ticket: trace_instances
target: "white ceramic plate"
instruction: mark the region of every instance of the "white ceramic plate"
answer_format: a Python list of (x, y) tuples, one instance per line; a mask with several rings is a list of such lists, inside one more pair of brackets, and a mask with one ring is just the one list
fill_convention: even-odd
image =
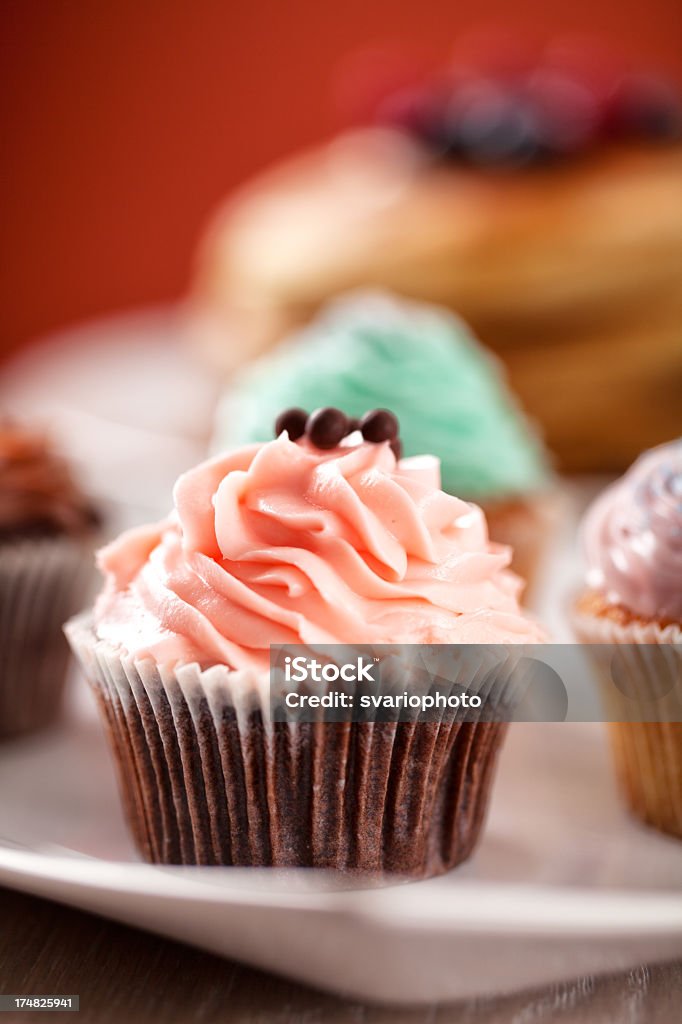
[(682, 956), (682, 847), (631, 822), (618, 805), (600, 725), (588, 724), (516, 725), (503, 752), (490, 817), (482, 844), (468, 864), (438, 880), (363, 889), (349, 889), (343, 880), (309, 871), (274, 872), (224, 868), (160, 868), (138, 863), (121, 817), (111, 765), (89, 695), (80, 687), (63, 723), (43, 735), (7, 743), (0, 748), (0, 882), (133, 924), (335, 991), (361, 998), (402, 1002), (446, 1000), (506, 991)]

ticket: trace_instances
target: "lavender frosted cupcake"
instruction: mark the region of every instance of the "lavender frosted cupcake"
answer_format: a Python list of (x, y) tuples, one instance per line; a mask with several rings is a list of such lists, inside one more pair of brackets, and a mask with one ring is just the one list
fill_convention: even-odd
[(131, 829), (145, 859), (167, 863), (328, 867), (350, 872), (394, 872), (420, 877), (445, 871), (469, 856), (481, 832), (496, 760), (507, 727), (500, 721), (453, 722), (452, 717), (419, 722), (278, 722), (269, 701), (270, 644), (496, 644), (541, 642), (544, 633), (519, 607), (520, 580), (508, 570), (510, 550), (490, 543), (482, 510), (441, 491), (437, 459), (398, 459), (396, 439), (385, 411), (369, 419), (373, 441), (364, 440), (337, 409), (307, 419), (290, 410), (278, 438), (213, 458), (179, 478), (174, 491), (174, 508), (166, 521), (125, 534), (99, 554), (106, 581), (93, 613), (73, 620), (67, 631), (96, 695), (108, 731)]
[(87, 601), (92, 572), (93, 532), (97, 520), (91, 504), (80, 491), (65, 460), (52, 450), (44, 434), (4, 422), (0, 427), (0, 737), (23, 732), (48, 723), (57, 714), (63, 690), (70, 652), (62, 631), (62, 623)]
[(639, 818), (660, 830), (682, 837), (682, 438), (644, 453), (623, 477), (605, 490), (588, 511), (582, 531), (587, 563), (587, 587), (575, 607), (575, 627), (578, 638), (585, 643), (618, 645), (616, 686), (613, 680), (613, 661), (605, 689), (609, 714), (614, 719), (609, 726), (618, 774), (629, 805)]

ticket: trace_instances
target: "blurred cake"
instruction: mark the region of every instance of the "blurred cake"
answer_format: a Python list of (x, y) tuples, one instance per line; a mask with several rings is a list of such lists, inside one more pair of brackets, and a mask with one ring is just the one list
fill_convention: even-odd
[(680, 103), (674, 90), (658, 78), (622, 71), (593, 73), (555, 52), (509, 74), (456, 69), (384, 100), (376, 110), (375, 123), (283, 162), (248, 184), (215, 215), (200, 249), (192, 297), (205, 315), (202, 342), (225, 372), (274, 343), (295, 325), (307, 322), (330, 296), (361, 286), (386, 287), (418, 299), (439, 303), (459, 312), (506, 363), (513, 386), (528, 411), (542, 424), (548, 443), (565, 468), (610, 469), (625, 466), (638, 452), (679, 432), (682, 414), (682, 159)]
[(501, 364), (478, 344), (464, 323), (450, 312), (432, 306), (398, 299), (384, 292), (354, 293), (332, 302), (308, 325), (234, 375), (219, 408), (213, 446), (216, 452), (270, 439), (278, 411), (291, 405), (309, 412), (321, 406), (339, 407), (356, 419), (375, 407), (391, 408), (400, 420), (403, 455), (416, 456), (429, 452), (439, 458), (443, 490), (483, 506), (493, 540), (513, 547), (515, 572), (531, 583), (554, 517), (553, 478), (547, 453), (537, 433), (506, 386)]

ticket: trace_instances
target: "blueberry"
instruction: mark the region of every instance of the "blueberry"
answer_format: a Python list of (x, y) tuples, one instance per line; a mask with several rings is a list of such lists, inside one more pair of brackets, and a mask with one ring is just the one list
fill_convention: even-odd
[(678, 92), (671, 83), (657, 76), (642, 74), (624, 76), (616, 89), (613, 99), (611, 121), (617, 135), (643, 137), (656, 140), (669, 140), (679, 138), (682, 134), (682, 101)]
[(444, 152), (457, 156), (475, 165), (521, 167), (542, 155), (544, 144), (542, 119), (535, 105), (516, 94), (481, 82), (477, 87), (455, 97), (444, 120), (441, 131)]

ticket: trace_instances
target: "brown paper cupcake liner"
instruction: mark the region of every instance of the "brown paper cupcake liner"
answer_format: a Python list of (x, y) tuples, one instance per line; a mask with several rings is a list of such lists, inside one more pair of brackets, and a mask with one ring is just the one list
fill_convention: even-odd
[(0, 737), (21, 733), (49, 723), (57, 714), (62, 696), (70, 654), (62, 629), (64, 621), (86, 603), (90, 596), (90, 585), (93, 575), (92, 546), (70, 538), (42, 538), (3, 543), (0, 547)]
[[(682, 838), (682, 723), (680, 711), (680, 683), (682, 679), (682, 629), (676, 625), (663, 626), (655, 622), (634, 621), (625, 625), (599, 615), (577, 615), (573, 623), (579, 640), (588, 644), (619, 644), (619, 664), (627, 696), (621, 695), (610, 677), (605, 676), (603, 690), (609, 721), (608, 729), (619, 784), (629, 807), (640, 820), (663, 832)], [(662, 718), (669, 717), (670, 721), (646, 721), (647, 714), (656, 701)], [(666, 691), (670, 682), (677, 682), (676, 688), (660, 696), (662, 672)], [(598, 662), (597, 669), (605, 670)], [(639, 714), (641, 721), (633, 720)]]
[(273, 722), (270, 716), (268, 683), (218, 666), (203, 671), (195, 664), (168, 671), (148, 659), (137, 660), (96, 639), (88, 616), (80, 616), (69, 624), (66, 631), (99, 701), (116, 764), (124, 806), (136, 842), (145, 859), (159, 863), (267, 866), (309, 866), (367, 873), (393, 872), (416, 877), (438, 874), (468, 858), (481, 833), (497, 756), (507, 725), (497, 722), (416, 721), (410, 722)]
[(610, 724), (609, 731), (620, 783), (632, 810), (641, 820), (663, 832), (682, 838), (682, 724), (667, 722), (624, 722)]

